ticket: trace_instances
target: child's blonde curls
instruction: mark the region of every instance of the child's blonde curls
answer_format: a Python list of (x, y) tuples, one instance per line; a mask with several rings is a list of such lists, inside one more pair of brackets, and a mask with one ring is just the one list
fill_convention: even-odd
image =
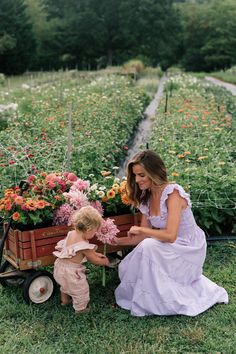
[(88, 231), (90, 229), (98, 228), (101, 226), (102, 222), (102, 217), (100, 213), (94, 208), (91, 206), (85, 206), (74, 212), (72, 216), (71, 221), (72, 225), (79, 231), (84, 232)]

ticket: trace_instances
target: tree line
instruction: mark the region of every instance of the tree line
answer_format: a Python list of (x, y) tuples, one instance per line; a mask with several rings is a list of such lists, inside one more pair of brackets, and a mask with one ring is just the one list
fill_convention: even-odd
[(132, 58), (141, 59), (146, 65), (155, 66), (159, 65), (164, 70), (173, 65), (179, 65), (190, 71), (210, 71), (228, 68), (236, 63), (236, 0), (191, 0), (187, 1), (167, 0), (21, 0), (0, 0), (0, 72), (7, 74), (19, 74), (29, 70), (57, 70), (63, 68), (89, 70), (103, 68), (109, 65), (121, 65)]

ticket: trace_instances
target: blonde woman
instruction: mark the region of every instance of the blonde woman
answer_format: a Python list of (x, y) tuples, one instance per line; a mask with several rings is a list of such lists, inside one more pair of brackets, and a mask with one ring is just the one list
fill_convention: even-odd
[(161, 158), (154, 152), (146, 150), (135, 155), (128, 165), (127, 187), (128, 195), (134, 206), (138, 207), (142, 214), (142, 221), (140, 226), (132, 226), (127, 237), (115, 239), (118, 245), (137, 245), (132, 252), (128, 254), (120, 264), (119, 269), (120, 284), (115, 291), (116, 302), (121, 307), (130, 311), (133, 316), (158, 315), (180, 315), (195, 316), (205, 311), (216, 303), (228, 303), (228, 295), (224, 288), (218, 286), (202, 274), (202, 269), (206, 254), (206, 239), (203, 230), (197, 225), (192, 212), (189, 196), (180, 185), (168, 182), (166, 168)]

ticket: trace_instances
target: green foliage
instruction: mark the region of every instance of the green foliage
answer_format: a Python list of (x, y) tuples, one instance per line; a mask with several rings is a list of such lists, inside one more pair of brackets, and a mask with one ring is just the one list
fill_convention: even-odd
[(141, 60), (133, 59), (123, 64), (123, 69), (128, 73), (133, 73), (134, 75), (141, 74), (145, 67), (142, 61)]
[(235, 22), (236, 10), (236, 4), (234, 0), (229, 0), (223, 1), (214, 0), (210, 1), (205, 1), (201, 3), (194, 2), (182, 4), (179, 8), (181, 9), (183, 26), (183, 40), (184, 46), (182, 62), (183, 65), (186, 70), (195, 71), (212, 71), (227, 68), (236, 63), (236, 26)]
[(234, 66), (229, 69), (211, 73), (211, 77), (212, 76), (226, 82), (228, 82), (236, 85), (236, 66)]
[(5, 83), (5, 75), (1, 73), (0, 74), (0, 86), (3, 86)]
[(1, 0), (0, 5), (0, 52), (1, 50), (0, 63), (1, 71), (6, 74), (15, 74), (24, 72), (29, 67), (32, 60), (32, 54), (34, 50), (34, 41), (31, 24), (26, 14), (25, 9), (26, 8), (24, 0)]

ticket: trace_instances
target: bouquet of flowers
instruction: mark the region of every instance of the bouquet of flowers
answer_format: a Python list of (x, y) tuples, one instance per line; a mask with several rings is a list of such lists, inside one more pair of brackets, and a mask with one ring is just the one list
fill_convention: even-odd
[(20, 190), (19, 186), (6, 189), (4, 193), (4, 197), (0, 199), (0, 215), (5, 222), (11, 217), (13, 222), (13, 227), (17, 227), (20, 229), (40, 227), (42, 225), (48, 225), (52, 224), (54, 213), (57, 208), (65, 202), (65, 198), (64, 193), (69, 190), (74, 181), (78, 178), (74, 173), (48, 173), (43, 172), (36, 175), (32, 175), (28, 177), (27, 182), (28, 186), (26, 190), (19, 196)]
[(49, 173), (43, 172), (36, 175), (29, 176), (27, 180), (28, 184), (28, 188), (19, 196), (20, 189), (19, 186), (6, 189), (3, 198), (0, 199), (0, 217), (5, 221), (12, 217), (12, 226), (21, 230), (52, 225), (69, 225), (71, 216), (74, 211), (86, 205), (91, 205), (99, 211), (104, 216), (117, 215), (131, 212), (126, 192), (126, 179), (119, 180), (110, 174), (112, 173), (103, 171), (98, 182), (93, 175), (90, 175), (90, 180), (83, 180), (79, 178), (73, 173), (68, 172), (60, 173)]

